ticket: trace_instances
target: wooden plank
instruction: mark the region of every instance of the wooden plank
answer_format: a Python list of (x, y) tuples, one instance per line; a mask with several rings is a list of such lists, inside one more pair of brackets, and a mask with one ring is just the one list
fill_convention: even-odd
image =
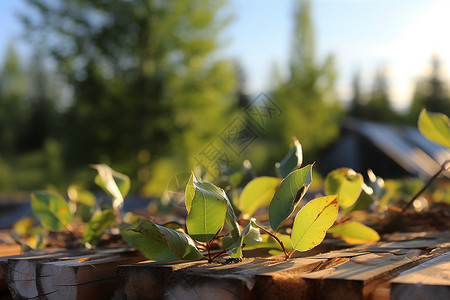
[(20, 245), (16, 244), (1, 244), (0, 242), (0, 257), (7, 256), (18, 255), (22, 253), (22, 249)]
[[(5, 281), (11, 293), (14, 298), (33, 298), (38, 296), (38, 293), (36, 283), (36, 267), (39, 263), (50, 262), (64, 259), (68, 259), (79, 256), (85, 257), (91, 255), (95, 256), (124, 251), (124, 248), (115, 248), (117, 249), (99, 250), (95, 251), (86, 249), (46, 252), (41, 252), (0, 258), (0, 262), (3, 261), (3, 266), (5, 270), (4, 274)], [(5, 262), (7, 262), (6, 268), (5, 266)]]
[(39, 263), (36, 268), (37, 279), (36, 283), (39, 297), (44, 297), (49, 300), (54, 299), (109, 299), (113, 294), (117, 286), (116, 271), (118, 265), (137, 263), (146, 259), (141, 254), (136, 251), (127, 251), (127, 252), (108, 254), (99, 254), (60, 261), (43, 263)]
[(5, 278), (6, 274), (7, 266), (9, 257), (10, 258), (14, 258), (18, 257), (18, 255), (15, 255), (11, 256), (6, 256), (0, 257), (0, 293), (6, 292), (8, 289)]
[(152, 261), (146, 261), (135, 264), (119, 266), (117, 273), (120, 288), (129, 300), (150, 299), (163, 299), (166, 283), (173, 272), (197, 265), (205, 264), (207, 261), (188, 262), (160, 263)]
[[(254, 288), (243, 298), (258, 299), (316, 299), (316, 291), (312, 289), (302, 277), (303, 275), (338, 266), (350, 260), (351, 258), (367, 254), (367, 252), (356, 251), (351, 249), (332, 251), (312, 256), (304, 259), (303, 263), (303, 268), (287, 268), (283, 270), (271, 269), (256, 275)], [(313, 261), (319, 262), (317, 264), (308, 264)]]
[(208, 299), (222, 297), (228, 299), (285, 299), (289, 298), (302, 299), (366, 299), (374, 293), (379, 299), (389, 299), (389, 287), (385, 285), (375, 291), (375, 287), (380, 287), (392, 276), (415, 264), (421, 258), (422, 250), (391, 250), (385, 253), (372, 253), (356, 251), (352, 249), (333, 251), (306, 258), (297, 258), (286, 261), (280, 260), (258, 259), (245, 259), (242, 263), (226, 265), (201, 263), (168, 264), (148, 263), (119, 267), (119, 279), (127, 299)]
[(86, 253), (87, 251), (59, 251), (40, 255), (22, 256), (8, 259), (8, 263), (5, 276), (5, 280), (14, 299), (30, 298), (34, 298), (38, 296), (38, 293), (36, 285), (36, 267), (37, 263), (56, 261), (56, 260)]
[(402, 273), (392, 281), (390, 295), (392, 300), (414, 300), (422, 299), (445, 300), (450, 299), (450, 252), (446, 253), (421, 264)]
[(276, 259), (244, 259), (241, 263), (225, 265), (218, 263), (209, 264), (204, 261), (191, 263), (163, 264), (150, 262), (127, 266), (120, 266), (118, 273), (121, 288), (128, 299), (134, 300), (143, 299), (235, 299), (258, 297), (258, 292), (265, 290), (264, 294), (280, 289), (280, 285), (275, 284), (267, 285), (269, 274), (300, 274), (312, 271), (328, 259), (320, 259), (297, 258), (287, 261)]
[[(390, 299), (390, 280), (402, 272), (444, 253), (442, 249), (449, 246), (450, 233), (433, 234), (423, 233), (404, 236), (385, 236), (386, 241), (318, 254), (313, 256), (295, 258), (285, 261), (281, 258), (252, 259), (247, 257), (242, 263), (223, 265), (217, 262), (209, 265), (206, 261), (188, 262), (180, 262), (165, 264), (148, 261), (137, 263), (120, 258), (127, 255), (118, 254), (122, 249), (106, 253), (92, 253), (74, 257), (74, 253), (60, 256), (58, 253), (24, 258), (9, 258), (8, 270), (23, 280), (17, 279), (14, 284), (28, 286), (33, 293), (14, 293), (14, 298), (81, 299), (98, 299), (109, 298), (118, 285), (122, 292), (117, 295), (129, 299), (212, 299), (216, 298), (237, 299)], [(22, 260), (27, 262), (27, 267), (15, 268)], [(113, 273), (117, 274), (118, 282), (114, 277)]]
[(404, 250), (397, 253), (373, 253), (353, 257), (348, 261), (336, 267), (328, 268), (302, 276), (307, 282), (316, 299), (368, 299), (377, 286), (388, 280), (400, 272), (414, 265), (421, 257), (421, 251), (413, 249), (406, 252)]

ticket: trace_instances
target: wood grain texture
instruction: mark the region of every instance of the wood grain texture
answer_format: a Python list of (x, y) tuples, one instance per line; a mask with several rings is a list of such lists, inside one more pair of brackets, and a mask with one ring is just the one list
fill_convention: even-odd
[(377, 285), (390, 279), (391, 274), (409, 266), (419, 259), (420, 254), (420, 250), (411, 250), (406, 253), (402, 252), (400, 254), (392, 253), (371, 253), (358, 256), (352, 258), (348, 261), (336, 267), (328, 268), (315, 272), (303, 275), (302, 278), (307, 279), (309, 286), (310, 284), (317, 293), (315, 299), (367, 299)]
[(57, 252), (55, 253), (50, 253), (41, 255), (29, 256), (24, 256), (8, 259), (7, 269), (5, 279), (12, 296), (16, 299), (25, 299), (38, 297), (38, 293), (36, 285), (36, 265), (39, 263), (54, 261), (59, 259), (66, 258), (72, 254), (71, 252)]
[(187, 268), (207, 263), (206, 261), (190, 262), (179, 262), (162, 264), (152, 261), (146, 261), (136, 264), (119, 266), (117, 273), (120, 288), (127, 297), (127, 299), (133, 300), (148, 299), (163, 299), (166, 288), (166, 284), (169, 278), (174, 272)]
[[(209, 299), (213, 298), (234, 299), (377, 299), (384, 300), (390, 298), (390, 280), (404, 271), (442, 254), (440, 249), (448, 244), (448, 232), (437, 234), (421, 234), (407, 235), (402, 239), (400, 234), (373, 244), (358, 245), (350, 248), (332, 251), (311, 256), (291, 259), (287, 261), (280, 259), (244, 259), (242, 263), (228, 265), (200, 263), (190, 265), (185, 263), (176, 265), (150, 263), (120, 267), (120, 282), (128, 299)], [(147, 285), (141, 284), (146, 281)]]
[(390, 295), (392, 300), (414, 300), (422, 299), (445, 300), (450, 299), (450, 252), (448, 252), (443, 254), (406, 271), (402, 273), (392, 281)]
[(109, 299), (113, 294), (117, 286), (116, 271), (118, 265), (136, 263), (145, 259), (145, 258), (135, 251), (109, 254), (98, 254), (59, 261), (43, 263), (39, 263), (36, 268), (36, 284), (39, 296), (48, 299), (87, 299)]
[(303, 257), (292, 258), (286, 261), (282, 257), (260, 258), (245, 258), (241, 263), (225, 264), (225, 259), (219, 259), (209, 265), (206, 261), (162, 263), (146, 260), (135, 252), (128, 249), (97, 250), (88, 252), (73, 251), (0, 258), (0, 262), (6, 267), (7, 282), (15, 299), (111, 299), (128, 299), (132, 300), (147, 299), (317, 299), (374, 299), (378, 300), (397, 299), (413, 300), (418, 299), (449, 299), (450, 263), (450, 233), (432, 233), (396, 234), (385, 236), (377, 243), (360, 245), (319, 253), (298, 253)]

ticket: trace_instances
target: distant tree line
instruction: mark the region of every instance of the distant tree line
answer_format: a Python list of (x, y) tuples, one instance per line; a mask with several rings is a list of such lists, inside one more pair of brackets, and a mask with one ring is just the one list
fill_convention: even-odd
[(450, 116), (450, 95), (447, 84), (443, 78), (441, 67), (441, 62), (437, 56), (434, 56), (431, 61), (431, 71), (428, 77), (423, 77), (417, 80), (415, 90), (412, 97), (410, 105), (405, 112), (398, 112), (393, 109), (392, 104), (392, 100), (389, 94), (389, 86), (385, 71), (382, 69), (377, 70), (372, 88), (367, 91), (363, 91), (361, 84), (361, 78), (359, 72), (355, 73), (352, 83), (352, 96), (348, 110), (348, 115), (352, 117), (379, 122), (394, 123), (392, 122), (405, 123), (415, 126), (420, 112), (423, 107), (430, 111), (440, 112)]
[[(160, 195), (173, 175), (198, 167), (199, 153), (227, 163), (227, 169), (239, 169), (244, 159), (250, 159), (258, 174), (274, 174), (274, 162), (279, 161), (291, 146), (293, 135), (301, 141), (306, 162), (320, 161), (321, 152), (339, 136), (339, 120), (348, 116), (383, 122), (407, 121), (414, 124), (421, 106), (449, 114), (449, 98), (446, 86), (441, 77), (439, 61), (434, 61), (432, 77), (418, 82), (409, 116), (400, 115), (392, 109), (388, 81), (382, 69), (376, 73), (372, 92), (361, 89), (360, 76), (356, 74), (353, 83), (353, 98), (347, 112), (338, 100), (335, 91), (337, 73), (333, 55), (321, 59), (316, 56), (314, 27), (310, 0), (293, 0), (293, 34), (287, 74), (281, 74), (274, 68), (268, 96), (275, 101), (281, 116), (267, 119), (262, 128), (253, 128), (255, 121), (248, 112), (254, 98), (245, 92), (245, 73), (238, 62), (221, 58), (218, 52), (224, 45), (221, 34), (232, 18), (225, 0), (164, 1), (150, 0), (67, 0), (63, 1), (25, 0), (35, 12), (21, 17), (30, 41), (39, 48), (29, 62), (20, 58), (12, 46), (0, 64), (0, 191), (40, 189), (52, 184), (61, 189), (72, 183), (92, 182), (93, 173), (87, 166), (93, 163), (105, 163), (133, 178), (133, 191), (145, 195)], [(242, 153), (224, 153), (231, 140), (241, 146)], [(247, 145), (244, 134), (253, 133), (253, 137)], [(232, 126), (243, 123), (244, 130), (238, 131)]]

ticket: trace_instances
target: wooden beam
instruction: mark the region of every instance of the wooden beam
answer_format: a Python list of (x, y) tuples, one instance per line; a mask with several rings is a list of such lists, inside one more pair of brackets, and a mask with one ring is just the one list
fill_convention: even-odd
[(408, 270), (402, 273), (392, 281), (390, 295), (392, 300), (401, 300), (432, 299), (436, 300), (441, 299), (450, 299), (450, 252), (443, 254)]
[(377, 286), (389, 280), (393, 276), (415, 264), (419, 259), (422, 251), (413, 249), (406, 251), (401, 251), (389, 253), (371, 253), (353, 257), (348, 261), (340, 265), (303, 275), (302, 278), (305, 279), (316, 299), (368, 299)]
[(92, 257), (96, 257), (108, 255), (112, 253), (123, 252), (125, 248), (112, 248), (114, 249), (102, 250), (92, 250), (84, 249), (60, 251), (30, 254), (7, 258), (7, 266), (5, 276), (5, 281), (10, 291), (13, 298), (34, 298), (39, 296), (39, 294), (36, 283), (36, 268), (38, 264), (76, 258), (82, 259)]
[(0, 256), (9, 256), (18, 255), (22, 253), (22, 249), (20, 245), (16, 244), (1, 244), (0, 242)]
[(260, 291), (267, 295), (281, 289), (281, 280), (269, 285), (270, 278), (276, 274), (299, 274), (312, 271), (327, 259), (321, 259), (296, 258), (288, 261), (281, 259), (244, 259), (242, 263), (224, 265), (220, 263), (213, 263), (209, 264), (204, 261), (187, 263), (178, 263), (164, 264), (152, 262), (143, 263), (127, 266), (120, 266), (118, 273), (121, 288), (129, 300), (146, 299), (161, 299), (165, 298), (174, 299), (238, 299), (252, 297), (257, 297)]
[(163, 299), (168, 279), (174, 272), (198, 265), (206, 264), (206, 261), (202, 260), (203, 261), (191, 262), (160, 263), (152, 261), (146, 261), (131, 265), (124, 265), (118, 267), (117, 275), (120, 288), (129, 300), (148, 299)]
[(39, 297), (44, 297), (49, 300), (54, 299), (109, 299), (113, 294), (117, 286), (116, 271), (118, 265), (137, 263), (146, 259), (141, 254), (136, 251), (127, 251), (122, 253), (104, 254), (101, 253), (93, 255), (52, 262), (39, 263), (36, 268), (36, 284)]
[(28, 298), (34, 298), (38, 296), (36, 285), (35, 273), (36, 266), (38, 263), (43, 262), (55, 261), (61, 258), (76, 254), (73, 252), (60, 251), (37, 255), (24, 255), (8, 259), (7, 268), (5, 276), (5, 280), (13, 298), (17, 299)]

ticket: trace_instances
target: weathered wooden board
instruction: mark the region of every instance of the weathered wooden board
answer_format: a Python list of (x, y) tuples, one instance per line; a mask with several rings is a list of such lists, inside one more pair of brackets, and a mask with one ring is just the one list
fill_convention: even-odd
[[(41, 255), (0, 258), (0, 262), (8, 262), (7, 280), (14, 299), (109, 299), (117, 288), (116, 299), (301, 299), (406, 299), (403, 295), (426, 293), (432, 293), (433, 300), (437, 300), (442, 293), (448, 299), (450, 275), (450, 233), (410, 234), (385, 236), (383, 241), (339, 250), (329, 251), (314, 255), (312, 251), (305, 257), (292, 258), (287, 261), (280, 257), (270, 258), (245, 258), (242, 262), (235, 264), (224, 264), (225, 258), (209, 265), (206, 260), (194, 262), (159, 263), (146, 260), (134, 251), (127, 249), (112, 249), (107, 251), (69, 252), (57, 252)], [(299, 252), (299, 257), (307, 254)], [(410, 300), (420, 298), (406, 297)]]
[(8, 290), (5, 277), (6, 277), (7, 266), (8, 264), (8, 259), (12, 258), (16, 258), (20, 256), (18, 255), (14, 255), (12, 256), (6, 256), (0, 257), (0, 293), (2, 293)]
[(16, 244), (1, 244), (0, 242), (0, 257), (18, 255), (22, 253), (22, 249), (20, 245)]
[(208, 264), (203, 262), (170, 264), (150, 263), (118, 267), (119, 280), (124, 293), (128, 299), (209, 299), (213, 298), (238, 299), (389, 299), (390, 289), (390, 280), (404, 271), (441, 254), (443, 250), (431, 251), (448, 245), (447, 234), (433, 234), (431, 235), (416, 235), (403, 239), (396, 237), (387, 242), (382, 242), (318, 254), (313, 256), (291, 259), (287, 261), (272, 259), (245, 259), (242, 263), (226, 265), (216, 263)]
[(450, 252), (446, 253), (421, 264), (402, 273), (392, 281), (390, 295), (392, 300), (415, 300), (422, 299), (445, 300), (450, 299)]
[(136, 263), (146, 259), (136, 251), (127, 251), (122, 253), (104, 254), (101, 253), (93, 255), (52, 262), (42, 263), (37, 264), (36, 269), (36, 284), (39, 297), (44, 297), (49, 300), (54, 299), (109, 299), (113, 294), (117, 285), (116, 270), (118, 265)]
[(152, 261), (146, 261), (131, 265), (119, 266), (117, 272), (120, 288), (130, 300), (137, 299), (162, 299), (164, 295), (166, 284), (169, 278), (174, 272), (200, 264), (206, 264), (206, 261), (190, 262), (179, 263), (179, 262), (162, 264)]
[(410, 250), (408, 251), (399, 251), (399, 253), (371, 253), (358, 256), (352, 258), (348, 261), (336, 267), (326, 269), (308, 274), (303, 275), (302, 278), (307, 280), (307, 283), (315, 293), (315, 299), (367, 299), (378, 285), (388, 280), (395, 274), (409, 267), (421, 258), (421, 250)]
[(39, 263), (55, 261), (72, 256), (77, 255), (76, 252), (61, 251), (63, 252), (56, 252), (39, 255), (23, 256), (8, 259), (7, 270), (5, 276), (5, 280), (14, 299), (33, 298), (38, 297), (38, 293), (36, 285), (36, 265)]
[(327, 263), (327, 259), (294, 258), (288, 261), (280, 259), (273, 260), (265, 259), (244, 259), (242, 263), (224, 265), (217, 263), (210, 264), (203, 262), (171, 264), (149, 263), (124, 266), (119, 266), (118, 274), (121, 286), (128, 299), (136, 300), (141, 299), (237, 299), (245, 298), (250, 299), (258, 299), (262, 295), (272, 294), (271, 299), (283, 299), (289, 294), (296, 293), (297, 297), (301, 294), (302, 285), (298, 287), (295, 291), (285, 288), (286, 282), (274, 278), (281, 274), (285, 276), (305, 274), (318, 268)]
[[(83, 271), (78, 270), (77, 265), (83, 263), (92, 266), (96, 266), (94, 261), (113, 256), (124, 264), (134, 263), (144, 259), (138, 252), (134, 251), (131, 252), (123, 248), (114, 248), (105, 250), (87, 250), (61, 251), (42, 254), (33, 254), (7, 258), (7, 269), (5, 275), (5, 280), (12, 297), (16, 299), (34, 299), (46, 293), (55, 292), (55, 290), (47, 291), (42, 292), (42, 285), (40, 281), (45, 278), (47, 283), (54, 279), (59, 279), (59, 277), (50, 276), (48, 273), (44, 276), (40, 276), (41, 266), (51, 262), (70, 265), (70, 262), (76, 262), (72, 267), (84, 278), (87, 276), (82, 272), (87, 269), (84, 267)], [(109, 269), (105, 271), (105, 266), (102, 261), (95, 261), (100, 264), (97, 272), (90, 271), (89, 274), (95, 274), (100, 277), (102, 276), (102, 271), (108, 273)], [(111, 277), (114, 282), (115, 278), (115, 267), (118, 265), (112, 262), (113, 273), (109, 272), (107, 278)], [(90, 287), (86, 285), (82, 288), (87, 289)], [(117, 257), (122, 255), (125, 259)], [(78, 289), (74, 291), (79, 294)], [(70, 273), (70, 268), (66, 272)]]

